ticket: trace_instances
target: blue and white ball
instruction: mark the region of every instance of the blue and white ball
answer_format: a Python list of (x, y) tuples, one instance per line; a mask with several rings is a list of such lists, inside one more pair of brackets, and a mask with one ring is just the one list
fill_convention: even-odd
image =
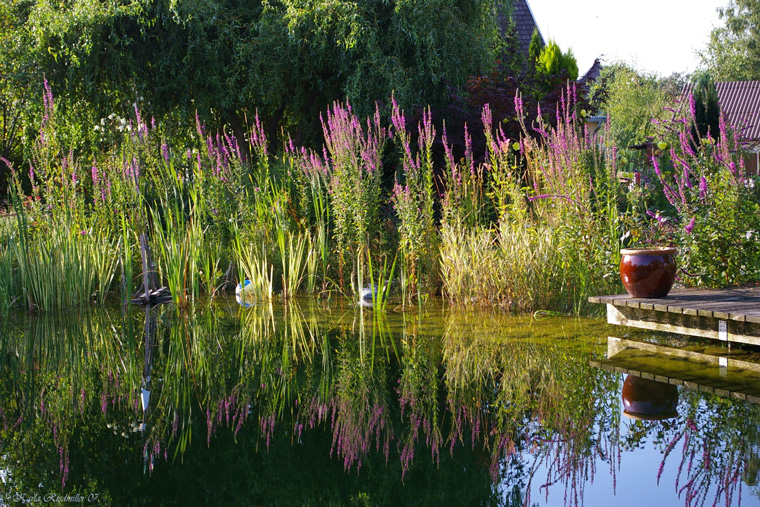
[(236, 288), (235, 293), (236, 300), (238, 304), (246, 308), (251, 307), (255, 298), (253, 290), (253, 286), (250, 280), (246, 279), (239, 283)]

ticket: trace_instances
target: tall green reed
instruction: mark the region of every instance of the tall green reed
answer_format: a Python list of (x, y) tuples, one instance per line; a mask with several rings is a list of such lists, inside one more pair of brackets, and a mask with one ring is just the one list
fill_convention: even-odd
[(308, 254), (307, 247), (309, 238), (308, 234), (294, 234), (279, 228), (277, 234), (277, 242), (280, 254), (282, 269), (282, 295), (283, 299), (288, 299), (293, 297), (297, 291), (303, 279)]
[(266, 250), (263, 245), (256, 244), (249, 234), (242, 233), (238, 229), (234, 237), (234, 253), (239, 269), (241, 281), (248, 280), (252, 283), (248, 292), (257, 300), (271, 300), (273, 295), (274, 266), (270, 264), (267, 259)]
[(15, 239), (13, 235), (3, 236), (0, 236), (0, 315), (7, 315), (14, 299), (14, 295), (18, 292), (16, 272), (14, 260), (15, 260), (15, 252), (13, 246)]
[(371, 302), (373, 307), (380, 310), (384, 310), (390, 291), (389, 285), (394, 276), (398, 255), (395, 256), (390, 267), (388, 267), (388, 259), (384, 256), (382, 268), (373, 268), (372, 256), (367, 245), (359, 248), (356, 254), (355, 268), (351, 283), (354, 298), (363, 303)]
[(308, 267), (307, 292), (311, 294), (316, 291), (317, 263), (318, 265), (322, 291), (326, 291), (329, 279), (330, 251), (329, 239), (331, 218), (328, 186), (329, 182), (329, 174), (328, 167), (323, 158), (313, 151), (302, 148), (298, 150), (294, 147), (291, 140), (285, 147), (285, 159), (288, 173), (292, 175), (292, 181), (297, 188), (296, 192), (300, 210), (306, 226), (310, 232), (312, 241), (310, 250), (307, 260)]

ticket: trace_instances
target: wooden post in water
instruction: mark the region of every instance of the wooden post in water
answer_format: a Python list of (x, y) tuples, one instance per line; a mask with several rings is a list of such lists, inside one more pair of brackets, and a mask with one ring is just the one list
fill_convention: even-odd
[(167, 302), (171, 300), (171, 295), (168, 287), (159, 287), (159, 281), (153, 264), (151, 260), (150, 249), (146, 235), (143, 231), (139, 237), (142, 262), (142, 274), (143, 282), (141, 286), (142, 290), (138, 292), (132, 300), (132, 303), (141, 304), (159, 304)]

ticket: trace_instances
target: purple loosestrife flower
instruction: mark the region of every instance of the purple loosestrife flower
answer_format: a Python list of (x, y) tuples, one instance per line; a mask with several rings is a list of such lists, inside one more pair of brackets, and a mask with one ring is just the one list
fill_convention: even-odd
[(259, 116), (258, 111), (256, 111), (253, 128), (252, 129), (250, 141), (254, 147), (257, 152), (259, 152), (260, 156), (267, 156), (267, 141), (261, 121)]
[[(415, 161), (411, 151), (410, 140), (409, 136), (406, 130), (406, 122), (404, 114), (398, 107), (398, 106), (394, 98), (393, 102), (392, 119), (392, 123), (397, 135), (401, 142), (404, 156), (403, 159), (403, 170), (406, 176), (419, 170), (419, 158)], [(419, 143), (423, 142), (422, 137)]]
[(161, 146), (161, 150), (162, 156), (167, 164), (169, 163), (169, 149), (167, 144), (165, 140), (163, 140)]
[(724, 114), (719, 114), (719, 135), (720, 143), (727, 146), (728, 144), (728, 129)]
[(394, 130), (399, 133), (406, 133), (406, 121), (404, 113), (399, 107), (394, 96), (392, 99), (392, 112), (391, 119)]
[(216, 152), (212, 137), (210, 135), (206, 140), (206, 146), (208, 157), (213, 160), (216, 156)]
[(692, 217), (688, 224), (685, 227), (685, 232), (690, 235), (695, 225), (695, 219), (696, 218)]
[(427, 110), (423, 110), (423, 120), (421, 129), (418, 124), (419, 137), (418, 141), (419, 153), (421, 154), (426, 152), (428, 146), (431, 146), (434, 141), (436, 133), (432, 120), (432, 114), (430, 109), (428, 106)]
[(690, 176), (692, 171), (690, 167), (687, 162), (681, 159), (675, 154), (675, 150), (671, 148), (671, 159), (675, 162), (679, 163), (682, 167), (682, 172), (681, 181), (683, 185), (690, 189), (694, 187), (693, 186)]
[(659, 178), (663, 185), (663, 189), (664, 193), (670, 204), (678, 208), (677, 203), (676, 195), (672, 188), (665, 182), (664, 177), (660, 168), (659, 163), (657, 157), (652, 157), (651, 159), (656, 174)]
[(465, 159), (470, 169), (470, 174), (473, 175), (475, 174), (475, 170), (474, 159), (472, 149), (472, 139), (468, 131), (468, 127), (466, 122), (464, 126), (465, 148)]
[(456, 164), (451, 145), (448, 143), (446, 131), (445, 126), (442, 135), (442, 139), (445, 153), (448, 163), (449, 167), (451, 171), (452, 181), (458, 185), (461, 184), (461, 177), (458, 173), (457, 165)]
[(295, 149), (293, 141), (290, 135), (288, 135), (288, 141), (286, 144), (286, 153), (291, 154), (292, 154), (296, 153), (296, 149)]
[(695, 157), (696, 154), (692, 147), (692, 143), (690, 142), (686, 131), (681, 131), (679, 134), (679, 141), (680, 147), (683, 153), (687, 154), (691, 157)]
[(691, 116), (691, 121), (696, 121), (696, 105), (695, 98), (693, 94), (689, 94), (689, 104)]
[(230, 156), (228, 157), (231, 159), (233, 153), (238, 159), (242, 158), (240, 149), (236, 136), (231, 136), (225, 132), (224, 135), (226, 144), (229, 149)]
[(46, 142), (45, 130), (52, 125), (54, 114), (54, 105), (52, 92), (46, 77), (43, 77), (43, 116), (40, 131), (40, 143), (44, 146)]
[(483, 108), (482, 115), (481, 113), (481, 118), (484, 128), (490, 133), (492, 126), (492, 113), (490, 107), (488, 103), (486, 103)]
[[(30, 181), (32, 188), (32, 194), (38, 194), (38, 187), (35, 181), (35, 173), (33, 165), (30, 163), (29, 169), (29, 173)], [(6, 164), (10, 169), (13, 174), (16, 174), (11, 164), (6, 160), (4, 160)]]
[(139, 108), (138, 108), (137, 104), (134, 104), (134, 108), (137, 126), (138, 136), (140, 140), (144, 139), (148, 135), (148, 131), (147, 126), (142, 120)]
[(196, 112), (195, 116), (196, 124), (196, 131), (202, 140), (205, 136), (205, 129), (200, 122), (199, 117), (197, 111)]
[(699, 190), (699, 197), (702, 203), (706, 204), (707, 197), (708, 191), (708, 182), (705, 176), (700, 177)]
[[(93, 190), (97, 189), (99, 186), (99, 179), (97, 166), (94, 162), (91, 169), (92, 182), (93, 186)], [(95, 202), (97, 202), (97, 195), (94, 199)]]

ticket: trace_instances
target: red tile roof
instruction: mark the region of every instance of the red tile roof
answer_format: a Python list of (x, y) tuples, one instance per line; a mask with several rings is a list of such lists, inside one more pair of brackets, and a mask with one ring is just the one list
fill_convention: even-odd
[(750, 141), (760, 141), (760, 81), (737, 81), (735, 82), (716, 82), (720, 107), (730, 124), (742, 130), (741, 138)]
[[(729, 123), (740, 130), (742, 140), (752, 143), (760, 141), (760, 81), (735, 81), (731, 82), (716, 82), (716, 86), (720, 108)], [(691, 94), (692, 84), (684, 86), (683, 98), (687, 98)], [(688, 105), (688, 98), (683, 102)]]

